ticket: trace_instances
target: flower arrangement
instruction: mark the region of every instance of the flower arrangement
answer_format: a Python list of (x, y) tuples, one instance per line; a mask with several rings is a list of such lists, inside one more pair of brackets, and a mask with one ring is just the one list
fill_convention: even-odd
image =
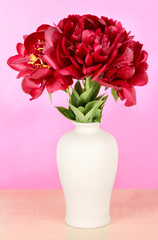
[[(146, 51), (142, 49), (142, 44), (133, 40), (133, 36), (123, 28), (120, 22), (104, 17), (98, 18), (97, 16), (89, 15), (70, 15), (66, 18), (62, 19), (57, 25), (40, 25), (37, 30), (29, 35), (24, 36), (24, 43), (17, 43), (17, 55), (13, 56), (8, 59), (8, 65), (13, 69), (19, 72), (17, 78), (23, 77), (22, 84), (22, 88), (24, 92), (31, 95), (31, 100), (38, 98), (43, 92), (45, 88), (50, 96), (54, 91), (61, 90), (65, 91), (69, 96), (69, 108), (56, 107), (62, 114), (69, 119), (80, 122), (101, 122), (102, 110), (108, 96), (105, 91), (111, 87), (111, 92), (116, 102), (119, 98), (125, 101), (125, 106), (131, 106), (136, 104), (136, 95), (135, 86), (144, 86), (148, 81), (148, 76), (146, 72), (148, 67), (147, 60), (148, 55)], [(104, 87), (104, 93), (99, 95), (101, 87)]]

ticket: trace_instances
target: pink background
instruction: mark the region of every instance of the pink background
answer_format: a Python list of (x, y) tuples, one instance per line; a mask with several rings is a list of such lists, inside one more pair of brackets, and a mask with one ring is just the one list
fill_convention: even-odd
[(0, 26), (1, 30), (0, 35), (0, 79), (1, 83), (0, 88), (0, 189), (8, 189), (15, 188), (19, 189), (61, 188), (56, 165), (56, 148), (57, 142), (61, 135), (73, 128), (73, 124), (59, 113), (53, 106), (66, 106), (66, 101), (67, 97), (65, 93), (60, 91), (53, 95), (53, 105), (50, 104), (49, 98), (46, 92), (36, 101), (29, 101), (29, 96), (22, 92), (20, 84), (21, 80), (16, 79), (17, 72), (13, 71), (7, 66), (6, 62), (9, 56), (16, 54), (15, 46), (17, 42), (22, 41), (22, 36), (33, 32), (40, 24), (45, 23), (51, 24), (53, 22), (57, 23), (61, 18), (66, 17), (70, 13), (77, 13), (81, 14), (88, 13), (94, 14), (99, 16), (104, 15), (121, 21), (123, 25), (128, 31), (131, 30), (136, 39), (145, 44), (144, 47), (149, 53), (149, 84), (141, 88), (137, 87), (137, 106), (129, 108), (125, 107), (121, 101), (116, 104), (110, 96), (104, 109), (101, 127), (114, 135), (118, 142), (119, 148), (119, 162), (117, 175), (115, 183), (115, 188), (158, 188), (158, 130), (157, 126), (158, 120), (157, 106), (158, 102), (157, 98), (158, 84), (158, 62), (157, 58), (158, 54), (158, 30), (157, 26), (158, 20), (158, 4), (156, 0), (145, 1), (143, 0), (113, 0), (107, 1), (103, 0), (91, 1), (82, 0), (78, 1), (69, 0), (65, 1), (59, 0), (46, 0), (42, 1), (32, 0), (23, 1), (19, 0), (1, 0), (0, 9)]

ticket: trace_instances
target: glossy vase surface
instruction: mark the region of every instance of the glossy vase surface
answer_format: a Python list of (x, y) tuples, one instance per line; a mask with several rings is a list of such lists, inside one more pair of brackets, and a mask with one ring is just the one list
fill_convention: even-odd
[(68, 225), (81, 228), (94, 228), (103, 226), (110, 223), (109, 208), (111, 194), (115, 178), (117, 168), (118, 154), (117, 142), (113, 136), (100, 128), (98, 122), (92, 123), (81, 123), (73, 122), (75, 125), (75, 129), (63, 135), (58, 142), (57, 151), (57, 160), (58, 170), (65, 197), (66, 207), (66, 214), (65, 221)]

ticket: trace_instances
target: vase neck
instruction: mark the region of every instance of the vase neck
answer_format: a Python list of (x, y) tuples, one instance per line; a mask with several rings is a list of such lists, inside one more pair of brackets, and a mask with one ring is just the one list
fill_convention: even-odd
[(77, 131), (85, 133), (90, 133), (98, 130), (99, 128), (100, 123), (99, 122), (85, 123), (73, 122), (73, 123), (75, 126), (75, 131)]

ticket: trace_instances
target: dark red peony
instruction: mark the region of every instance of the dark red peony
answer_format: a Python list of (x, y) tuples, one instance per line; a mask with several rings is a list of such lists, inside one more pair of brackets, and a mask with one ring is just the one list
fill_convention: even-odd
[(48, 25), (42, 25), (33, 33), (29, 35), (24, 37), (24, 44), (20, 43), (17, 44), (17, 49), (18, 55), (9, 58), (7, 63), (10, 67), (19, 72), (17, 78), (23, 77), (22, 88), (25, 93), (30, 94), (32, 98), (30, 100), (38, 98), (46, 88), (49, 93), (53, 93), (55, 91), (60, 89), (63, 90), (67, 89), (69, 85), (73, 83), (72, 76), (66, 76), (62, 75), (57, 71), (53, 68), (47, 64), (43, 58), (43, 50), (45, 46), (45, 33), (50, 26)]
[(107, 87), (111, 87), (118, 92), (117, 93), (121, 100), (126, 99), (125, 106), (131, 106), (136, 104), (136, 95), (134, 86), (144, 86), (148, 81), (148, 77), (146, 71), (148, 66), (146, 61), (148, 56), (146, 51), (142, 50), (142, 45), (138, 42), (133, 41), (133, 37), (122, 27), (121, 23), (105, 17), (98, 18), (97, 16), (89, 15), (85, 15), (81, 16), (77, 15), (71, 15), (59, 22), (57, 26), (53, 27), (49, 27), (45, 34), (45, 39), (46, 43), (44, 51), (44, 55), (42, 58), (45, 63), (64, 77), (71, 77), (80, 80), (92, 75), (91, 81), (96, 81), (103, 86)]
[(32, 96), (31, 100), (40, 96), (45, 88), (50, 93), (60, 89), (65, 90), (73, 83), (73, 79), (81, 80), (91, 76), (91, 81), (97, 81), (100, 85), (111, 88), (116, 91), (121, 100), (125, 100), (125, 106), (131, 106), (136, 104), (136, 97), (135, 86), (144, 86), (148, 81), (148, 77), (146, 71), (148, 67), (147, 62), (148, 55), (146, 51), (141, 49), (143, 45), (138, 42), (133, 41), (133, 37), (122, 27), (121, 23), (105, 17), (98, 18), (97, 16), (91, 15), (71, 15), (62, 20), (56, 25), (53, 27), (49, 25), (42, 25), (33, 33), (24, 37), (24, 44), (20, 43), (17, 44), (17, 49), (18, 55), (12, 57), (8, 59), (9, 66), (15, 70), (19, 71), (17, 78), (23, 77), (22, 86), (24, 91)]

